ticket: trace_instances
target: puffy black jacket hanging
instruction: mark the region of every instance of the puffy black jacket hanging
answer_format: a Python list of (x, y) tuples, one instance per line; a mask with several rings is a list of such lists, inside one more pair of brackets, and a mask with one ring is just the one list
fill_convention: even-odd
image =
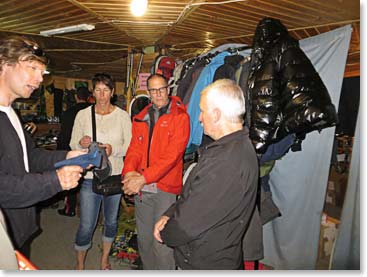
[(285, 26), (278, 20), (270, 18), (263, 18), (257, 26), (253, 42), (253, 51), (251, 55), (251, 67), (245, 92), (247, 100), (252, 108), (248, 117), (250, 128), (250, 136), (255, 146), (257, 153), (261, 154), (265, 152), (267, 146), (273, 142), (278, 141), (290, 133), (295, 133), (300, 137), (314, 130), (319, 130), (336, 124), (337, 120), (336, 110), (332, 103), (327, 89), (310, 61), (300, 47), (298, 41), (290, 36)]

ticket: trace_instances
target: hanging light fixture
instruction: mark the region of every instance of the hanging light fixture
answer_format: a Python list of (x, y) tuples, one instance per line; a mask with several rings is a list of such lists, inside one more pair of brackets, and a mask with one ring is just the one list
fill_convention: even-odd
[(148, 1), (149, 0), (132, 0), (130, 5), (130, 9), (133, 15), (138, 17), (144, 15), (147, 9)]
[(80, 24), (78, 25), (68, 26), (60, 28), (52, 29), (50, 30), (40, 31), (40, 35), (45, 36), (49, 36), (54, 35), (63, 34), (80, 31), (90, 31), (95, 29), (95, 26), (91, 24)]

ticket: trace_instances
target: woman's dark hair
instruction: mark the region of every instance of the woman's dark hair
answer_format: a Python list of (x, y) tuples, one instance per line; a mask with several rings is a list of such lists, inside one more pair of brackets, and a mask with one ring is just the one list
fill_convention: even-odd
[(92, 85), (94, 90), (97, 83), (102, 83), (104, 84), (111, 89), (111, 91), (115, 88), (114, 81), (112, 77), (108, 74), (104, 73), (99, 73), (95, 74), (92, 80)]

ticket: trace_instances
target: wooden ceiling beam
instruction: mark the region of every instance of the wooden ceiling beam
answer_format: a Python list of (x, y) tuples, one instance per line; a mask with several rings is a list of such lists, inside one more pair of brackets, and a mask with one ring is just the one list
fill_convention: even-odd
[(78, 1), (74, 0), (65, 0), (72, 4), (90, 14), (96, 17), (101, 23), (105, 23), (104, 22), (110, 25), (111, 27), (128, 36), (128, 35), (125, 30), (124, 30), (120, 28), (114, 24), (110, 23), (109, 20), (100, 15), (91, 9), (82, 4)]

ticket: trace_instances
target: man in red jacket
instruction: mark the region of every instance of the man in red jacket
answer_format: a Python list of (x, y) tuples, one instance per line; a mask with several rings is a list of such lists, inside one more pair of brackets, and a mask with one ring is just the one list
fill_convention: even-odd
[(138, 235), (138, 246), (144, 269), (165, 269), (172, 270), (176, 268), (172, 249), (156, 241), (153, 237), (153, 228), (155, 223), (171, 204), (175, 202), (182, 189), (183, 155), (189, 138), (190, 128), (189, 117), (184, 106), (178, 97), (168, 96), (169, 92), (167, 81), (162, 75), (153, 74), (147, 80), (148, 93), (152, 102), (133, 118), (132, 131), (132, 139), (126, 155), (122, 173), (124, 177), (124, 192), (128, 195), (135, 195), (135, 212)]

